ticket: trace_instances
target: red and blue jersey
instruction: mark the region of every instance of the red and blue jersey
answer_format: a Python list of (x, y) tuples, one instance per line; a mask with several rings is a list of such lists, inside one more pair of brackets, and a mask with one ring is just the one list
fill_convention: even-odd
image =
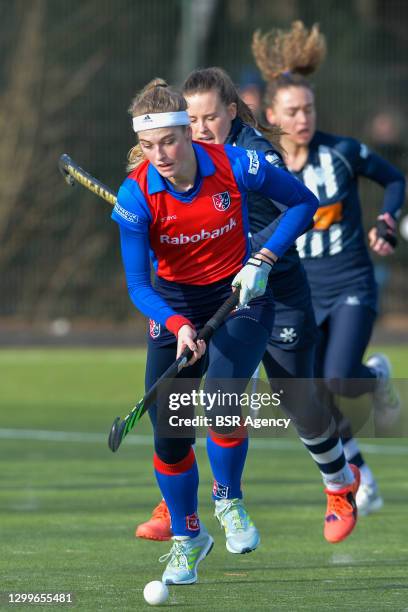
[[(213, 146), (209, 152), (209, 160), (203, 159), (199, 167), (201, 179), (197, 194), (174, 192), (169, 184), (165, 182), (152, 165), (145, 162), (129, 175), (123, 186), (118, 199), (120, 204), (125, 189), (135, 193), (142, 192), (148, 212), (148, 236), (156, 273), (160, 278), (185, 284), (204, 285), (215, 282), (237, 273), (247, 256), (248, 242), (246, 236), (248, 232), (248, 225), (246, 211), (242, 204), (242, 198), (228, 158), (221, 146)], [(137, 223), (133, 231), (137, 231)], [(125, 204), (129, 205), (128, 197)], [(217, 172), (212, 172), (216, 166)], [(221, 184), (223, 191), (219, 191)]]
[(153, 263), (157, 278), (176, 290), (178, 285), (202, 287), (204, 296), (209, 286), (216, 286), (224, 281), (229, 282), (249, 257), (247, 194), (256, 191), (280, 203), (286, 211), (276, 231), (264, 245), (278, 256), (282, 255), (309, 224), (318, 204), (312, 193), (290, 174), (271, 165), (261, 153), (227, 145), (193, 144), (197, 162), (197, 176), (194, 186), (188, 192), (177, 192), (147, 160), (130, 174), (121, 186), (112, 217), (120, 225), (122, 253), (130, 296), (137, 307), (145, 314), (159, 323), (165, 324), (168, 318), (176, 313), (150, 284), (150, 259)]

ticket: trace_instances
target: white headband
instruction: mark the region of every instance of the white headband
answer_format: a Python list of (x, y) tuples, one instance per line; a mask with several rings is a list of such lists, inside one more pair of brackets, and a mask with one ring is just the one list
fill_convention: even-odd
[(133, 130), (136, 132), (152, 129), (167, 127), (186, 125), (190, 125), (190, 121), (187, 111), (179, 111), (177, 112), (151, 113), (138, 116), (132, 118)]

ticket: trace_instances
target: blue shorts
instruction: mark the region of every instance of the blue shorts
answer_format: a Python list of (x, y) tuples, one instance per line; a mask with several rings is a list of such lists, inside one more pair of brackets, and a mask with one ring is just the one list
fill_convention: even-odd
[[(182, 285), (158, 279), (156, 281), (155, 288), (167, 303), (175, 312), (188, 318), (194, 325), (198, 332), (230, 295), (232, 278), (214, 284), (203, 286)], [(237, 317), (251, 319), (260, 324), (271, 334), (273, 324), (275, 307), (272, 292), (269, 287), (264, 295), (253, 300), (244, 309), (235, 309), (228, 318)], [(148, 343), (156, 347), (169, 345), (175, 342), (175, 336), (162, 325), (151, 320), (149, 320)]]
[(315, 344), (317, 337), (317, 330), (309, 286), (303, 267), (299, 264), (288, 273), (274, 276), (269, 280), (275, 306), (275, 316), (269, 345), (287, 351), (303, 350)]
[(345, 305), (354, 306), (365, 306), (377, 313), (377, 307), (378, 291), (375, 279), (373, 266), (366, 252), (353, 253), (344, 252), (327, 258), (304, 260), (305, 269), (312, 293), (312, 299), (316, 320), (319, 327), (338, 307)]

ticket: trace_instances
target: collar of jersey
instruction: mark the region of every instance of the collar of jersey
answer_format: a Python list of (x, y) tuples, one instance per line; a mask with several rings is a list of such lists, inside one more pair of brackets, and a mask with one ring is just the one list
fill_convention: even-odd
[[(214, 174), (216, 169), (212, 160), (208, 153), (198, 144), (193, 142), (193, 147), (195, 152), (200, 174), (203, 177), (209, 176)], [(149, 164), (147, 175), (148, 194), (151, 195), (161, 191), (166, 191), (167, 189), (165, 181), (160, 174), (152, 164)]]
[(244, 125), (241, 119), (237, 115), (232, 121), (230, 131), (225, 142), (227, 144), (233, 145), (236, 143), (238, 136), (242, 130), (242, 129)]

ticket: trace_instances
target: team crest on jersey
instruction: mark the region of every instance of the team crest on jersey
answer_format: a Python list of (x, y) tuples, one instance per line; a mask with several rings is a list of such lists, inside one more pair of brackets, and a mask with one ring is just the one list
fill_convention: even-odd
[(219, 193), (212, 196), (214, 206), (217, 210), (222, 212), (227, 210), (230, 207), (231, 203), (230, 196), (229, 192), (221, 192), (223, 193)]
[(197, 513), (194, 513), (185, 517), (186, 519), (186, 529), (190, 530), (191, 531), (199, 531), (200, 529), (200, 524), (199, 519)]
[(214, 479), (213, 489), (212, 491), (214, 496), (217, 498), (226, 499), (228, 498), (229, 488), (228, 486), (223, 485), (215, 480)]
[(150, 319), (149, 321), (150, 329), (150, 334), (151, 338), (155, 339), (159, 337), (161, 331), (161, 327), (160, 323), (156, 323), (154, 320)]

